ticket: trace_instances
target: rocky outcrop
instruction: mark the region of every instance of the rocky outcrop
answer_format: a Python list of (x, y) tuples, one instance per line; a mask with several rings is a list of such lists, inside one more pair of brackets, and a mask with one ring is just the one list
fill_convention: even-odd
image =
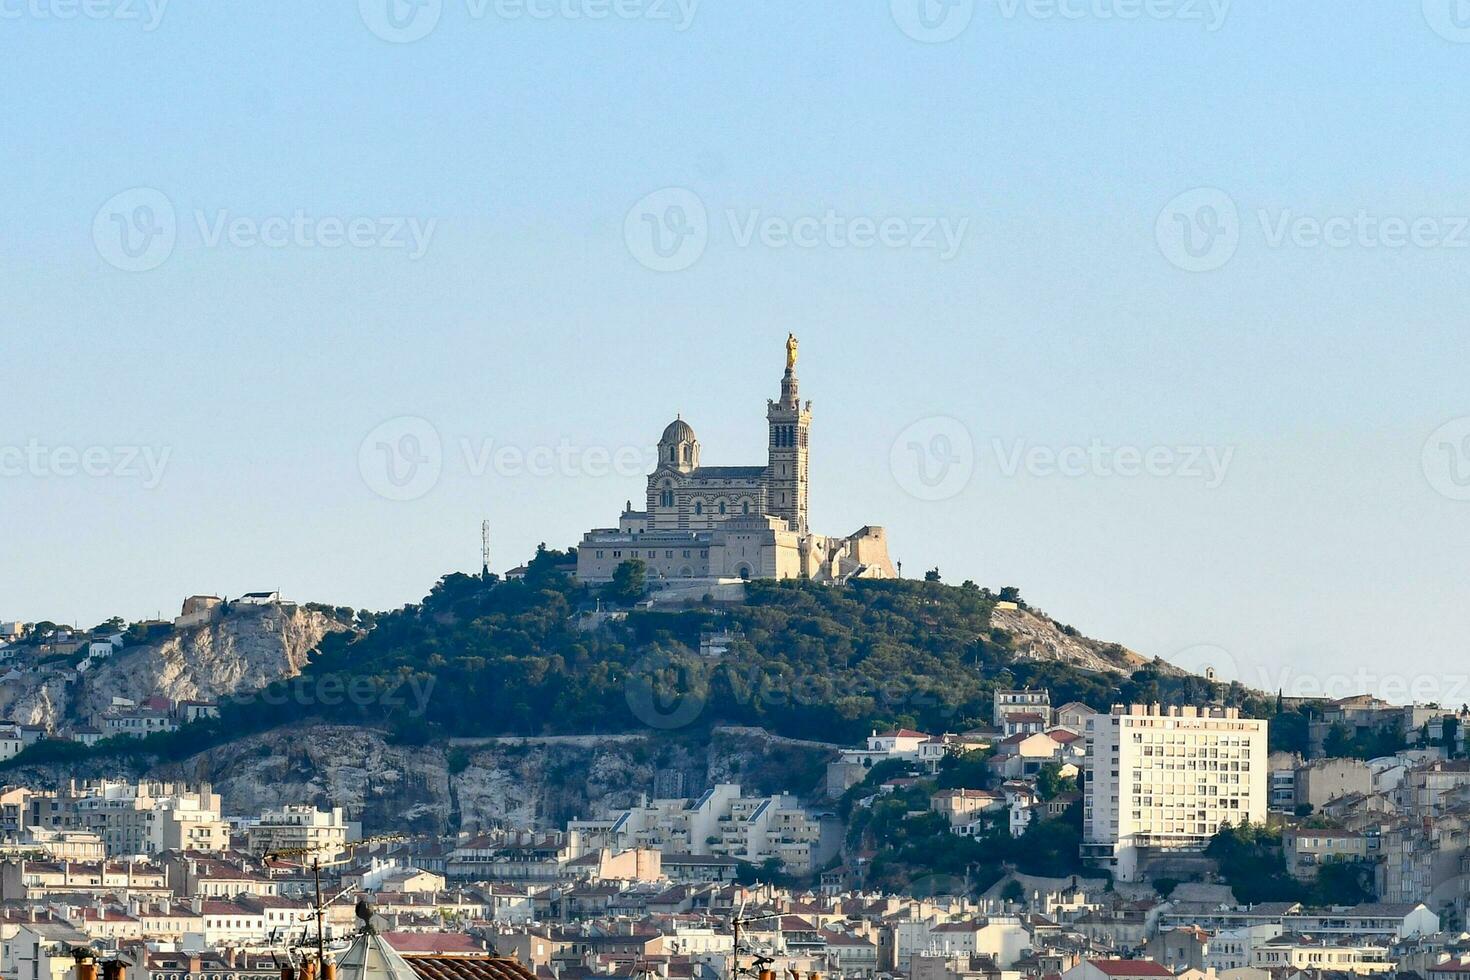
[(1185, 673), (1160, 661), (1153, 661), (1121, 645), (1092, 639), (1061, 625), (1038, 611), (1022, 608), (998, 608), (991, 613), (991, 626), (1010, 635), (1017, 660), (1058, 662), (1090, 671), (1127, 675), (1151, 663), (1159, 665), (1168, 672)]
[(158, 642), (126, 647), (82, 672), (33, 669), (6, 683), (0, 698), (0, 716), (18, 722), (58, 729), (68, 724), (90, 724), (119, 697), (137, 702), (156, 694), (172, 700), (210, 700), (263, 687), (272, 681), (297, 675), (313, 650), (328, 633), (348, 628), (324, 612), (293, 606), (236, 606), (214, 622), (177, 630)]
[[(157, 778), (212, 782), (227, 814), (252, 814), (290, 802), (344, 808), (349, 819), (362, 821), (365, 832), (405, 831), (435, 833), (493, 828), (559, 829), (568, 819), (603, 816), (636, 804), (641, 794), (654, 795), (656, 776), (695, 795), (710, 782), (739, 782), (755, 793), (814, 788), (791, 784), (792, 775), (821, 772), (832, 750), (771, 737), (759, 729), (714, 732), (707, 744), (672, 740), (668, 735), (554, 738), (496, 738), (426, 746), (391, 745), (380, 732), (356, 727), (321, 725), (281, 729), (233, 741), (177, 763), (160, 765), (146, 771)], [(116, 759), (82, 765), (34, 766), (15, 771), (14, 779), (31, 785), (56, 786), (71, 778), (144, 774), (129, 761), (124, 772)]]
[(172, 700), (212, 700), (235, 693), (259, 689), (278, 679), (296, 676), (305, 664), (310, 653), (328, 633), (347, 628), (326, 613), (293, 606), (235, 606), (218, 621), (179, 631), (157, 644), (125, 649), (82, 676), (76, 697), (76, 715), (102, 712), (116, 695), (136, 701), (157, 693)]

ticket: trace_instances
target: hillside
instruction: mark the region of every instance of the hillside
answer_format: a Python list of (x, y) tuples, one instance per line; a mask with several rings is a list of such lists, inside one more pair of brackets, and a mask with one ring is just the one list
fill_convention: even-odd
[(791, 744), (750, 730), (716, 730), (704, 738), (679, 739), (656, 732), (599, 738), (488, 739), (474, 744), (395, 745), (378, 732), (345, 725), (301, 724), (232, 739), (169, 763), (138, 757), (84, 759), (23, 766), (6, 777), (37, 786), (64, 784), (69, 779), (129, 776), (211, 782), (229, 813), (251, 813), (292, 802), (344, 809), (349, 819), (362, 821), (366, 833), (405, 831), (436, 833), (495, 828), (542, 829), (636, 805), (640, 793), (652, 793), (656, 773), (677, 773), (691, 787), (717, 781), (738, 782), (756, 792), (814, 791), (832, 750)]
[[(220, 720), (196, 724), (181, 733), (83, 751), (78, 746), (39, 745), (17, 762), (142, 753), (168, 760), (284, 725), (313, 722), (374, 728), (399, 744), (419, 745), (466, 737), (673, 732), (700, 738), (722, 725), (755, 726), (786, 737), (853, 744), (875, 727), (901, 726), (954, 731), (990, 723), (994, 689), (1025, 685), (1049, 687), (1057, 704), (1077, 699), (1101, 707), (1116, 701), (1243, 702), (1254, 695), (1242, 688), (1218, 686), (1110, 644), (1089, 640), (1024, 606), (996, 614), (997, 595), (968, 583), (958, 588), (934, 582), (861, 580), (839, 588), (791, 581), (750, 583), (745, 603), (702, 603), (688, 608), (626, 609), (613, 616), (589, 617), (599, 597), (556, 570), (564, 556), (543, 550), (520, 581), (450, 574), (421, 603), (376, 616), (370, 631), (323, 631), (319, 645), (294, 677), (294, 663), (275, 663), (278, 679), (258, 691), (239, 691), (222, 702)], [(720, 656), (700, 656), (700, 638), (709, 632), (729, 637)], [(139, 683), (170, 674), (138, 669)], [(147, 662), (168, 662), (162, 650)]]

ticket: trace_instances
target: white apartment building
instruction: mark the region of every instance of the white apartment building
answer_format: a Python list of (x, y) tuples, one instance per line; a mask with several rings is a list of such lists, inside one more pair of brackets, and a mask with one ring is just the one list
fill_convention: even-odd
[(579, 833), (589, 841), (618, 851), (642, 847), (683, 854), (727, 856), (757, 864), (776, 856), (794, 874), (809, 874), (820, 835), (820, 821), (806, 813), (795, 798), (789, 795), (744, 797), (738, 784), (719, 784), (695, 799), (653, 799), (613, 817), (610, 821), (580, 821), (569, 824), (569, 830)]
[(288, 805), (278, 809), (264, 811), (258, 820), (246, 828), (247, 847), (252, 854), (261, 855), (278, 851), (298, 849), (312, 849), (325, 862), (332, 860), (344, 850), (348, 837), (348, 827), (340, 807), (327, 811), (321, 811), (310, 805)]
[(1202, 850), (1223, 825), (1265, 821), (1268, 807), (1267, 721), (1241, 718), (1236, 708), (1162, 707), (1155, 705), (1114, 706), (1110, 714), (1091, 715), (1084, 726), (1088, 775), (1084, 805), (1083, 855), (1110, 867), (1120, 881), (1137, 881), (1141, 866), (1151, 857)]
[(994, 692), (993, 724), (1010, 735), (1015, 732), (1007, 730), (1007, 720), (1009, 716), (1017, 714), (1026, 715), (1038, 715), (1041, 728), (1036, 730), (1043, 730), (1052, 723), (1052, 710), (1049, 691), (1044, 689), (999, 689)]
[(20, 727), (15, 725), (0, 726), (0, 761), (7, 760), (19, 754), (25, 746)]
[(221, 850), (228, 846), (228, 826), (220, 817), (220, 799), (206, 782), (196, 789), (181, 783), (145, 781), (139, 783), (108, 780), (74, 785), (56, 797), (41, 827), (88, 830), (100, 836), (109, 856), (153, 855), (169, 849)]

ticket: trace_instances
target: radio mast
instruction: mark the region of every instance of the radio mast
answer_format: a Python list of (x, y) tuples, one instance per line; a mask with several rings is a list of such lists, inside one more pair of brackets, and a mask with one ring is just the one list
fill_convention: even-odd
[(482, 522), (482, 579), (488, 580), (490, 575), (490, 522), (486, 520)]

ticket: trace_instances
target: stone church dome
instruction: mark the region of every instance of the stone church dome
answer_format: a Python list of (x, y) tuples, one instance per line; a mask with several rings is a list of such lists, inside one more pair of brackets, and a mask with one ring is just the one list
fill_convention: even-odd
[(661, 438), (660, 443), (675, 443), (689, 441), (695, 441), (696, 437), (693, 428), (680, 417), (666, 427)]

